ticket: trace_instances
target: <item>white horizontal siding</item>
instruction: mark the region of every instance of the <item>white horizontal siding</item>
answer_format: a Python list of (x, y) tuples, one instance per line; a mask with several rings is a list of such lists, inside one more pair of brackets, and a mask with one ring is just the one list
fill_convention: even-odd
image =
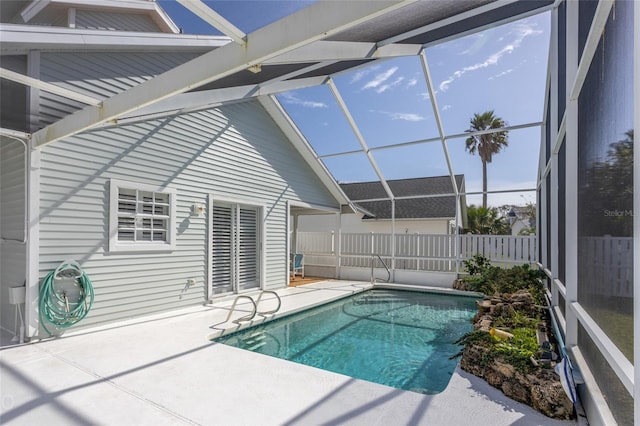
[[(54, 52), (56, 53), (41, 53), (41, 60), (40, 79), (47, 82), (90, 96), (102, 99), (112, 96), (147, 80), (195, 57), (195, 53), (139, 52), (100, 53), (90, 52)], [(56, 95), (40, 90), (40, 127), (51, 123), (87, 105)]]
[[(66, 258), (74, 258), (84, 267), (96, 287), (96, 303), (83, 325), (94, 324), (201, 303), (205, 300), (207, 280), (207, 219), (190, 217), (192, 203), (206, 204), (208, 196), (239, 198), (265, 206), (266, 245), (264, 274), (266, 288), (278, 288), (287, 284), (286, 268), (288, 257), (286, 250), (286, 202), (290, 200), (337, 207), (337, 203), (256, 100), (210, 110), (87, 132), (43, 148), (41, 167), (40, 273), (42, 277)], [(159, 186), (169, 185), (177, 190), (177, 244), (173, 253), (108, 253), (108, 180), (114, 178)], [(186, 288), (186, 278), (196, 278), (197, 286)]]
[(76, 10), (76, 28), (107, 30), (133, 31), (152, 32), (160, 32), (159, 28), (149, 16), (141, 14), (107, 12), (102, 11)]

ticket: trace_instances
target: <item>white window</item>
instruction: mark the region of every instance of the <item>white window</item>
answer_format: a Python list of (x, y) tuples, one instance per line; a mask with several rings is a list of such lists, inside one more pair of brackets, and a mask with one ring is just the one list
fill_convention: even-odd
[(175, 246), (175, 215), (176, 193), (174, 189), (166, 188), (160, 188), (142, 184), (111, 179), (110, 183), (109, 230), (109, 252), (126, 251), (159, 251), (173, 250)]

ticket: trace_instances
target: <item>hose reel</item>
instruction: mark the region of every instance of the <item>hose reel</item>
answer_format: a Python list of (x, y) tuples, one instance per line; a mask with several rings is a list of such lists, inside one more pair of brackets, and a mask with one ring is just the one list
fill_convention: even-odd
[(75, 260), (66, 260), (44, 278), (40, 288), (39, 299), (39, 313), (43, 329), (52, 336), (51, 331), (47, 328), (46, 323), (51, 324), (58, 328), (68, 328), (85, 318), (92, 306), (94, 299), (94, 290), (90, 279)]

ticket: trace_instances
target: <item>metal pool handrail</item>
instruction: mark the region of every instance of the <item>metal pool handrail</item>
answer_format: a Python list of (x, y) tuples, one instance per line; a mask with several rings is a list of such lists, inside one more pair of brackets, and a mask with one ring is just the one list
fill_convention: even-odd
[(242, 317), (233, 320), (234, 323), (238, 323), (241, 321), (246, 321), (250, 320), (254, 318), (257, 312), (257, 307), (256, 303), (252, 297), (245, 295), (238, 295), (235, 299), (232, 305), (228, 315), (225, 322), (228, 322), (231, 316), (235, 309), (237, 303), (240, 298), (245, 298), (249, 299), (253, 307), (253, 309), (251, 313)]
[[(231, 307), (228, 315), (225, 322), (228, 322), (235, 309), (237, 303), (240, 298), (244, 298), (249, 299), (253, 307), (253, 311), (249, 314), (233, 320), (234, 323), (238, 323), (242, 321), (248, 321), (254, 318), (257, 314), (262, 315), (266, 315), (276, 313), (281, 307), (282, 302), (280, 297), (275, 291), (269, 290), (263, 290), (255, 301), (251, 296), (245, 295), (238, 295), (235, 299)], [(258, 312), (258, 305), (261, 301), (262, 297), (265, 293), (269, 293), (275, 295), (278, 302), (277, 308), (270, 310), (266, 311)]]
[(281, 308), (281, 304), (282, 304), (280, 296), (274, 291), (270, 290), (265, 290), (260, 293), (260, 294), (255, 302), (257, 306), (261, 300), (263, 295), (266, 293), (269, 293), (275, 295), (278, 302), (278, 304), (276, 308), (268, 311), (257, 312), (257, 314), (262, 315), (266, 315), (276, 313)]
[(386, 282), (389, 282), (391, 278), (391, 274), (389, 268), (379, 254), (372, 254), (371, 257), (371, 283), (375, 283), (374, 272), (374, 257), (377, 257), (380, 261), (386, 270), (388, 275)]

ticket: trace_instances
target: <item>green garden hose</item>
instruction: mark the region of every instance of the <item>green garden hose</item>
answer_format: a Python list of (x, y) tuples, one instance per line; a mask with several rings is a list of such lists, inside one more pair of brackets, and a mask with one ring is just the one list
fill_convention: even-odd
[[(64, 263), (56, 269), (50, 272), (44, 279), (40, 287), (39, 300), (39, 312), (42, 326), (47, 333), (52, 334), (45, 324), (47, 322), (59, 328), (67, 328), (81, 321), (88, 313), (92, 306), (94, 299), (94, 292), (92, 284), (86, 273), (82, 271), (78, 264), (74, 262)], [(67, 291), (56, 290), (55, 280), (59, 271), (63, 266), (68, 268), (73, 268), (74, 273), (73, 277), (80, 292), (77, 300), (71, 301), (67, 296)]]

